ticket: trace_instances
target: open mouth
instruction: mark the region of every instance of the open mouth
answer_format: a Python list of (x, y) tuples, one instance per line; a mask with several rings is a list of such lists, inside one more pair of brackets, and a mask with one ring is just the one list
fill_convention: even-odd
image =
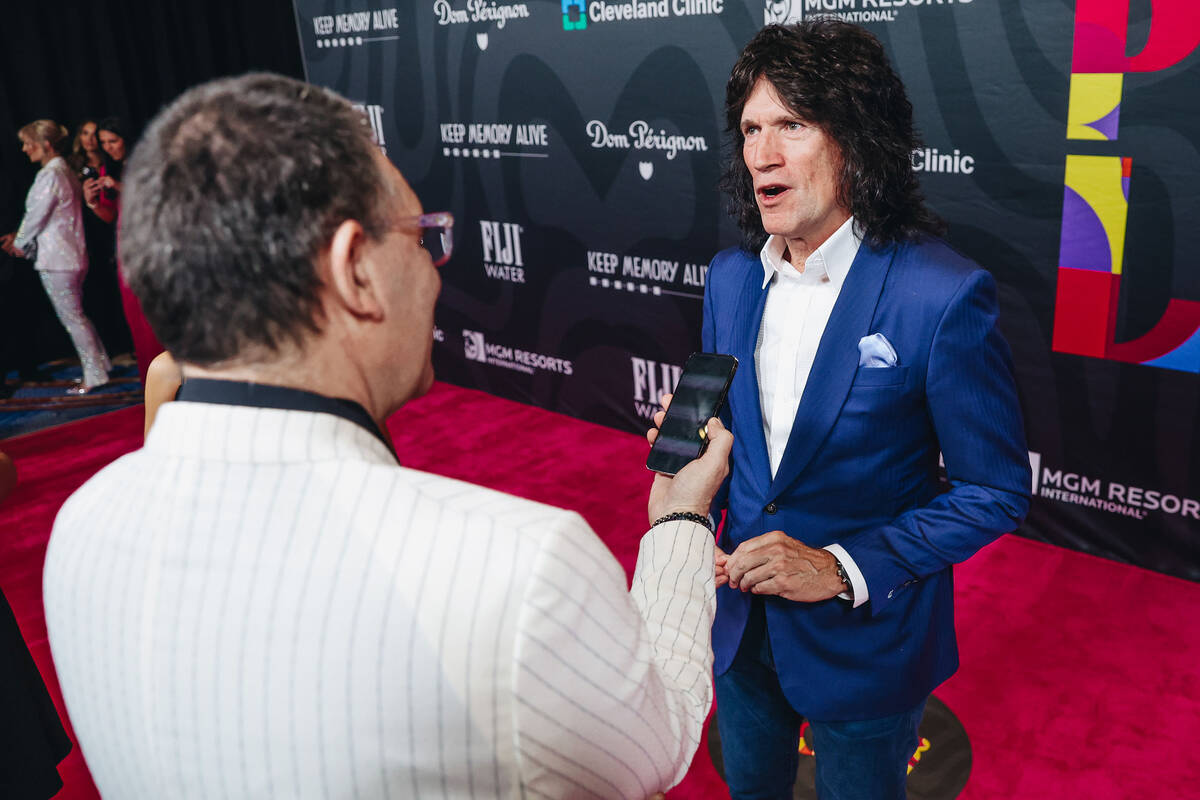
[(759, 188), (759, 193), (768, 198), (773, 198), (787, 190), (787, 187), (780, 185), (768, 185)]

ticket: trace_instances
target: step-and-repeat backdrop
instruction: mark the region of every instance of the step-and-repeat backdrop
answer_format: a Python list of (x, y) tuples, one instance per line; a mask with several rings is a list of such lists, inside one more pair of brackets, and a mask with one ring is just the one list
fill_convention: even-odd
[(1035, 501), (1025, 535), (1200, 580), (1200, 12), (1194, 0), (394, 0), (295, 0), (297, 23), (310, 82), (334, 88), (363, 108), (381, 146), (416, 189), (426, 209), (454, 212), (456, 241), (436, 318), (435, 364), (440, 378), (626, 430), (642, 432), (661, 392), (672, 386), (689, 352), (697, 350), (706, 267), (714, 252), (739, 240), (716, 186), (727, 144), (722, 119), (724, 84), (738, 51), (764, 23), (831, 14), (866, 26), (884, 42), (910, 93), (925, 146), (912, 157), (932, 206), (950, 222), (950, 242), (993, 272), (1001, 287), (1002, 327), (1014, 351), (1034, 470)]

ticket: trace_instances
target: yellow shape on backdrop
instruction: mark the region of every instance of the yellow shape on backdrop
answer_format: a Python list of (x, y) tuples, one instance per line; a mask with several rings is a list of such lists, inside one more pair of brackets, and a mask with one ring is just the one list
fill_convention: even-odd
[(1068, 116), (1067, 139), (1092, 140), (1108, 140), (1109, 137), (1088, 125), (1108, 115), (1120, 104), (1122, 96), (1123, 73), (1078, 73), (1071, 75)]
[(1122, 177), (1122, 161), (1121, 157), (1068, 155), (1066, 163), (1065, 185), (1080, 195), (1097, 216), (1107, 236), (1111, 258), (1111, 270), (1113, 274), (1121, 274), (1128, 205), (1123, 188)]

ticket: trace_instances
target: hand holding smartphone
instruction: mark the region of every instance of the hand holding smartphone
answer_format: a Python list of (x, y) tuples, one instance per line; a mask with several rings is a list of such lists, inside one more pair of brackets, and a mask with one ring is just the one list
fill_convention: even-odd
[(645, 464), (648, 469), (667, 475), (674, 475), (687, 464), (701, 455), (707, 444), (706, 425), (709, 419), (718, 415), (725, 399), (738, 365), (737, 359), (729, 355), (705, 353), (694, 353), (689, 358), (678, 382), (671, 402)]

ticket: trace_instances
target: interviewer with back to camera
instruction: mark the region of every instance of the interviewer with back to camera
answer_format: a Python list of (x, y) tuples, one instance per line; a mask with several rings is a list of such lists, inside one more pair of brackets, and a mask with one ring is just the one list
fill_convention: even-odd
[(577, 514), (400, 466), (384, 431), (385, 418), (430, 387), (433, 313), (441, 281), (434, 264), (449, 256), (450, 215), (424, 214), (413, 190), (373, 144), (364, 118), (335, 93), (263, 73), (215, 82), (189, 91), (158, 115), (128, 164), (121, 228), (121, 260), (155, 330), (183, 367), (179, 401), (163, 405), (144, 448), (103, 469), (68, 500), (56, 520), (45, 563), (45, 605), (50, 641), (67, 709), (96, 784), (105, 797), (649, 797), (681, 780), (695, 751), (711, 701), (709, 634), (714, 607), (713, 537), (700, 518), (727, 472), (732, 436), (714, 419), (708, 453), (672, 478), (654, 478), (648, 516), (669, 518), (644, 534), (631, 590), (619, 564)]

